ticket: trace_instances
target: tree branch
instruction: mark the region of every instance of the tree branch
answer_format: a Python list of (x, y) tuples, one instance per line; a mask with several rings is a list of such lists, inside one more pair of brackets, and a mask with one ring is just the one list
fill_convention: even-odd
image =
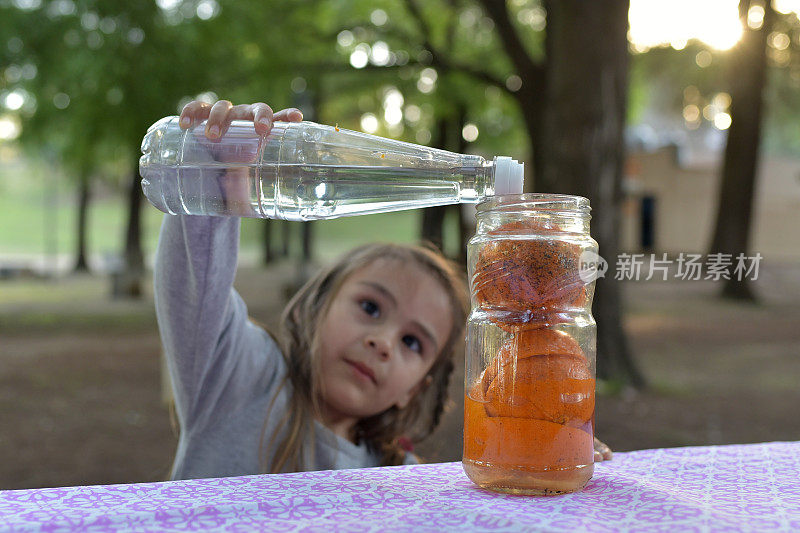
[(506, 5), (505, 0), (479, 0), (480, 3), (495, 23), (504, 49), (511, 61), (520, 77), (527, 72), (543, 79), (544, 73), (544, 66), (536, 63), (532, 60), (526, 49), (511, 20)]
[[(513, 94), (506, 86), (505, 81), (499, 78), (494, 76), (490, 73), (470, 66), (452, 61), (443, 52), (433, 45), (431, 38), (431, 33), (429, 25), (423, 16), (415, 0), (406, 0), (405, 2), (408, 10), (415, 19), (421, 28), (423, 45), (431, 54), (432, 60), (432, 65), (447, 72), (462, 72), (476, 79), (497, 87), (511, 94)], [(454, 26), (451, 24), (448, 34), (448, 44), (452, 45), (454, 30)], [(450, 47), (449, 52), (452, 52), (452, 47)]]
[(513, 95), (514, 93), (508, 89), (504, 80), (491, 74), (491, 73), (477, 69), (465, 64), (446, 61), (439, 56), (433, 54), (432, 64), (447, 72), (460, 72), (468, 75), (478, 80), (497, 87), (508, 93)]
[(436, 54), (437, 52), (431, 40), (431, 30), (424, 17), (423, 17), (415, 0), (405, 0), (406, 7), (407, 9), (415, 19), (419, 25), (421, 29), (423, 44), (432, 54)]
[[(383, 34), (388, 37), (395, 37), (406, 44), (421, 40), (422, 46), (431, 53), (431, 65), (444, 72), (460, 72), (486, 84), (494, 86), (509, 94), (514, 95), (507, 87), (504, 79), (484, 70), (478, 69), (473, 66), (452, 60), (449, 56), (432, 44), (430, 27), (421, 12), (419, 6), (415, 0), (405, 0), (408, 11), (416, 21), (420, 29), (420, 35), (413, 35), (398, 26), (387, 25), (383, 29)], [(351, 72), (351, 67), (345, 62), (325, 62), (315, 64), (299, 65), (300, 69), (316, 72)], [(401, 68), (405, 65), (377, 66), (369, 64), (358, 70), (370, 72), (385, 72)], [(338, 34), (338, 30), (322, 38), (334, 40)], [(451, 45), (455, 28), (451, 25), (448, 40)], [(354, 24), (350, 26), (369, 25), (364, 21), (362, 24)], [(415, 65), (423, 66), (421, 62), (413, 61)]]
[[(488, 73), (460, 63), (451, 63), (439, 60), (435, 55), (431, 64), (443, 71), (450, 72), (461, 72), (485, 83), (496, 86), (505, 91), (509, 92), (505, 84), (505, 81)], [(353, 69), (348, 63), (325, 62), (321, 63), (302, 65), (297, 65), (295, 68), (306, 71), (328, 73), (334, 72), (346, 73), (344, 72), (352, 73)], [(370, 64), (358, 70), (364, 72), (388, 72), (402, 68), (406, 65), (377, 66)]]

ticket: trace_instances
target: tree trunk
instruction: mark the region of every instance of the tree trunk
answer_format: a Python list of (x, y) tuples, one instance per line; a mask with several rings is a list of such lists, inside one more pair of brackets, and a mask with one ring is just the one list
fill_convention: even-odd
[[(458, 218), (460, 251), (455, 259), (460, 261), (463, 255), (462, 263), (466, 265), (466, 242), (464, 234), (465, 230), (461, 221), (461, 206), (457, 204), (425, 208), (422, 213), (421, 240), (433, 243), (439, 250), (444, 251), (444, 223), (448, 212), (454, 213)], [(461, 153), (465, 153), (467, 148), (466, 142), (461, 134), (463, 128), (466, 123), (466, 106), (460, 102), (457, 106), (457, 112), (455, 118), (439, 118), (437, 125), (437, 138), (433, 146), (440, 149)]]
[(467, 246), (470, 240), (475, 233), (476, 228), (475, 221), (465, 214), (465, 207), (460, 207), (458, 211), (459, 237), (459, 252), (455, 260), (465, 268), (467, 265)]
[(443, 250), (443, 229), (445, 216), (449, 206), (436, 206), (423, 209), (422, 215), (421, 236), (421, 241), (430, 243), (440, 250)]
[(262, 260), (264, 265), (269, 265), (274, 260), (272, 234), (272, 220), (266, 218), (262, 223), (262, 237), (263, 251)]
[[(454, 259), (460, 264), (466, 266), (467, 264), (467, 246), (469, 239), (475, 234), (475, 222), (472, 220), (467, 220), (464, 215), (464, 206), (460, 205), (454, 205), (451, 210), (454, 212), (458, 222), (459, 246), (459, 251)], [(466, 122), (466, 105), (459, 105), (459, 118), (457, 130), (456, 152), (460, 153), (465, 153), (467, 149), (467, 143), (461, 133)]]
[(286, 221), (280, 221), (281, 233), (282, 237), (281, 254), (282, 257), (288, 257), (289, 253), (291, 234), (291, 230), (292, 224)]
[[(471, 223), (465, 223), (463, 215), (463, 210), (461, 205), (450, 206), (450, 211), (454, 213), (458, 224), (459, 244), (459, 252), (453, 259), (466, 266), (467, 262), (467, 253), (466, 246), (468, 241), (474, 233), (476, 227)], [(463, 103), (459, 103), (456, 126), (456, 139), (454, 142), (454, 150), (458, 153), (466, 153), (467, 149), (467, 143), (462, 134), (463, 129), (467, 122), (467, 108)]]
[(89, 176), (84, 172), (81, 173), (78, 194), (78, 209), (77, 232), (77, 257), (74, 269), (75, 272), (89, 272), (87, 257), (87, 231), (88, 209), (90, 198), (90, 191)]
[[(715, 228), (710, 251), (715, 253), (731, 254), (731, 260), (735, 263), (738, 253), (748, 256), (757, 165), (759, 152), (763, 93), (765, 85), (766, 59), (766, 41), (775, 14), (769, 1), (764, 7), (766, 11), (764, 21), (760, 29), (746, 29), (740, 42), (732, 53), (728, 73), (728, 79), (731, 98), (731, 114), (732, 122), (729, 130), (724, 157)], [(722, 292), (723, 296), (737, 299), (754, 300), (749, 279), (745, 276), (740, 280), (732, 274), (730, 279), (725, 282)], [(741, 18), (745, 27), (751, 1), (742, 1), (739, 6)]]
[(143, 195), (137, 161), (134, 166), (129, 188), (128, 201), (128, 221), (126, 233), (124, 256), (122, 271), (114, 274), (112, 295), (115, 297), (138, 298), (142, 296), (142, 284), (144, 273), (144, 267), (143, 252), (141, 244), (141, 207)]
[[(481, 0), (482, 7), (494, 21), (505, 52), (511, 62), (519, 80), (507, 79), (507, 86), (516, 96), (531, 144), (530, 160), (534, 163), (528, 170), (525, 182), (525, 191), (530, 192), (541, 189), (538, 181), (543, 173), (542, 169), (544, 148), (543, 144), (546, 134), (542, 127), (547, 101), (544, 97), (546, 85), (546, 74), (544, 66), (535, 62), (527, 52), (527, 48), (520, 38), (512, 21), (505, 0)], [(582, 3), (578, 3), (573, 7), (582, 8)], [(514, 84), (517, 80), (521, 82), (518, 87)], [(548, 26), (551, 21), (548, 14)], [(627, 22), (627, 13), (624, 18)], [(548, 27), (547, 34), (551, 32)]]
[(313, 258), (312, 256), (313, 244), (313, 230), (314, 224), (310, 221), (301, 224), (302, 240), (302, 262), (306, 264), (311, 262)]
[[(323, 85), (319, 79), (314, 78), (309, 80), (307, 90), (295, 96), (295, 106), (302, 110), (305, 120), (317, 120), (324, 101), (324, 94)], [(304, 271), (308, 269), (313, 258), (313, 232), (315, 225), (311, 222), (305, 222), (301, 224), (302, 253), (301, 262)], [(311, 276), (311, 272), (305, 272), (301, 283), (305, 283)]]
[[(608, 0), (593, 2), (581, 0), (562, 0), (547, 2), (546, 67), (546, 93), (537, 97), (547, 102), (542, 129), (542, 149), (538, 155), (537, 191), (574, 194), (588, 197), (593, 208), (592, 235), (599, 243), (601, 255), (613, 265), (618, 252), (624, 154), (624, 132), (628, 83), (627, 76), (629, 59), (627, 38), (629, 1), (625, 0)], [(634, 364), (622, 323), (620, 284), (610, 275), (597, 281), (594, 309), (597, 324), (598, 372), (599, 377), (617, 379), (644, 387), (644, 378)]]
[[(300, 232), (301, 242), (301, 255), (297, 263), (294, 278), (288, 282), (283, 287), (283, 291), (284, 299), (288, 301), (314, 274), (314, 268), (312, 267), (313, 251), (313, 230), (314, 224), (310, 221), (293, 223), (282, 221), (282, 226), (288, 228), (297, 227)], [(288, 233), (285, 241), (288, 242)]]
[[(436, 206), (422, 209), (421, 240), (429, 242), (441, 251), (443, 246), (443, 223), (448, 206)], [(444, 150), (448, 149), (450, 133), (450, 120), (446, 117), (438, 117), (436, 129), (437, 134), (432, 146)]]

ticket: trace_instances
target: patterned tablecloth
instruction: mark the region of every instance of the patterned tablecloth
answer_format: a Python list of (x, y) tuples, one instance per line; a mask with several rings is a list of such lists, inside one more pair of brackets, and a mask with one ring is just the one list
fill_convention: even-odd
[(460, 463), (453, 463), (137, 484), (0, 491), (0, 531), (183, 531), (187, 530), (264, 531), (298, 530), (331, 533), (335, 531), (622, 531), (800, 531), (800, 441), (763, 444), (659, 449), (616, 454), (613, 461), (597, 465), (595, 476), (581, 493), (549, 497), (526, 497), (495, 494), (475, 487), (465, 476)]

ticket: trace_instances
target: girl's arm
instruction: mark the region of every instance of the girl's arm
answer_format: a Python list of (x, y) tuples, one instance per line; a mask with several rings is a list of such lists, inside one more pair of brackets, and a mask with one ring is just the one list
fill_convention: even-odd
[(182, 427), (205, 422), (204, 418), (210, 412), (209, 403), (217, 408), (225, 408), (224, 403), (235, 404), (252, 385), (247, 382), (255, 376), (273, 373), (280, 354), (267, 334), (249, 322), (245, 304), (233, 288), (237, 258), (240, 220), (236, 218), (165, 215), (158, 244), (154, 275), (155, 302), (161, 338), (171, 377), (177, 413)]
[[(160, 332), (172, 381), (177, 414), (183, 428), (206, 424), (214, 411), (235, 409), (273, 378), (281, 359), (278, 347), (265, 331), (250, 322), (244, 302), (233, 288), (238, 252), (240, 218), (234, 217), (177, 216), (165, 215), (161, 230), (156, 257), (154, 277), (155, 302)], [(186, 106), (181, 116), (181, 126), (188, 127), (195, 121), (209, 118), (209, 124), (223, 130), (233, 118), (253, 120), (263, 115), (263, 104), (254, 104), (251, 115), (208, 115), (219, 106), (199, 106), (194, 102)], [(287, 117), (299, 120), (302, 115)]]

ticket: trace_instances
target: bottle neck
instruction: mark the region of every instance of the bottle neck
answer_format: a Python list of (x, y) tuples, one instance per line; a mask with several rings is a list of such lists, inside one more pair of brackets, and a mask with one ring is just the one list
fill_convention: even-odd
[(477, 155), (462, 155), (461, 166), (454, 170), (455, 174), (454, 178), (461, 184), (461, 202), (466, 203), (476, 203), (484, 200), (494, 195), (494, 164)]

